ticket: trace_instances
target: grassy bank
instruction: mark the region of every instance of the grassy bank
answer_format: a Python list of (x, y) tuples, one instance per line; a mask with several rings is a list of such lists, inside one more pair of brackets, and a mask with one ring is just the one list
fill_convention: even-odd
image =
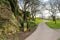
[(43, 20), (39, 18), (36, 18), (35, 21), (36, 24), (38, 24), (42, 22), (43, 22)]
[(60, 20), (56, 20), (57, 23), (56, 24), (51, 20), (48, 22), (45, 23), (51, 28), (54, 29), (60, 29)]

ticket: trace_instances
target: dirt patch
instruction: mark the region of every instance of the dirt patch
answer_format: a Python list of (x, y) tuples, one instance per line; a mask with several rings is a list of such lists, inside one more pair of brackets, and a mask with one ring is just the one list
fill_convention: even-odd
[(25, 32), (21, 32), (17, 33), (11, 37), (11, 40), (18, 40), (16, 39), (20, 40), (24, 40), (26, 38), (35, 31), (36, 27), (33, 28), (29, 31)]

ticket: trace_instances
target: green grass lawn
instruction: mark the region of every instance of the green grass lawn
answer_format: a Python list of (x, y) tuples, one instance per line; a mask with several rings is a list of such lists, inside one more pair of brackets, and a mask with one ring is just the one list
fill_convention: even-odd
[(56, 20), (57, 23), (56, 24), (51, 20), (48, 22), (45, 23), (51, 28), (54, 29), (60, 29), (60, 20)]
[(36, 18), (35, 21), (36, 24), (38, 24), (42, 22), (43, 22), (43, 20), (39, 18)]
[(59, 40), (60, 40), (60, 38), (58, 39)]

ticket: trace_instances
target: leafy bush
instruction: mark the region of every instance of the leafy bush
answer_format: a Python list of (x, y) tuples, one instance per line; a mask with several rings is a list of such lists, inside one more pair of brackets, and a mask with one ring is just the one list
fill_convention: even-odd
[(36, 24), (35, 22), (29, 22), (28, 25), (28, 30), (29, 30), (37, 25)]

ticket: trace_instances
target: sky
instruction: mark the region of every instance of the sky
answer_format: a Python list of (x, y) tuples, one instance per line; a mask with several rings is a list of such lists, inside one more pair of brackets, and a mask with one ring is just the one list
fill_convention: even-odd
[[(48, 10), (44, 10), (43, 8), (43, 17), (44, 15), (47, 19), (48, 16), (52, 16), (50, 15)], [(50, 1), (48, 0), (41, 0), (43, 3)], [(38, 14), (35, 16), (40, 17), (41, 17), (41, 14)], [(58, 14), (55, 16), (59, 16), (60, 18), (60, 13), (56, 13)], [(48, 8), (49, 8), (49, 5), (45, 6)], [(39, 6), (39, 8), (40, 8), (40, 7)]]
[[(42, 12), (45, 17), (48, 18), (46, 17), (50, 16), (49, 11), (47, 10), (41, 9), (44, 11)], [(41, 14), (38, 14), (41, 12), (37, 12), (36, 18), (37, 17), (41, 17)], [(48, 0), (39, 0), (44, 3), (50, 1)], [(57, 16), (60, 16), (60, 13), (58, 13)], [(48, 8), (49, 8), (49, 5), (45, 6)], [(18, 6), (22, 9), (20, 6), (20, 5)], [(40, 8), (39, 6), (38, 10)]]
[(48, 0), (43, 0), (43, 2), (46, 2), (50, 0)]

